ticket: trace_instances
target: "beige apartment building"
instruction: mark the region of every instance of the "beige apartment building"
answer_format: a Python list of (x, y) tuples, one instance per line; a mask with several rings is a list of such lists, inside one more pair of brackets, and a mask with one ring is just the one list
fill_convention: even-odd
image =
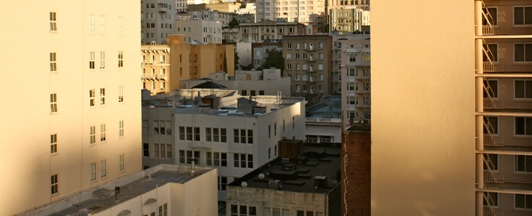
[[(126, 1), (30, 1), (1, 1), (0, 7), (11, 8), (3, 13), (2, 18), (16, 21), (4, 23), (4, 27), (18, 30), (3, 32), (0, 44), (4, 51), (0, 54), (2, 61), (10, 63), (3, 65), (2, 73), (7, 81), (1, 86), (5, 101), (1, 116), (3, 143), (0, 147), (0, 161), (3, 171), (0, 189), (6, 196), (0, 203), (0, 215), (13, 215), (58, 202), (63, 202), (65, 198), (91, 189), (141, 170), (141, 113), (140, 94), (141, 84), (139, 80), (140, 48), (140, 4), (130, 4), (125, 8)], [(27, 14), (32, 14), (32, 18), (28, 18)]]
[[(482, 0), (469, 1), (444, 1), (372, 2), (372, 80), (373, 84), (372, 95), (372, 215), (413, 215), (417, 214), (438, 215), (530, 215), (532, 211), (532, 129), (532, 2), (524, 0)], [(401, 26), (405, 23), (416, 27), (416, 31)], [(389, 12), (405, 16), (388, 16)], [(452, 16), (447, 15), (448, 11), (454, 11)], [(413, 14), (411, 8), (417, 8)]]
[(159, 45), (155, 44), (146, 45), (142, 45), (141, 51), (143, 62), (141, 65), (142, 71), (142, 88), (149, 90), (152, 95), (156, 94), (169, 92), (180, 88), (180, 80), (195, 79), (207, 77), (209, 73), (224, 71), (229, 75), (234, 75), (234, 45), (208, 44), (203, 44), (193, 45), (186, 43), (184, 35), (170, 35), (168, 38), (168, 44)]
[(169, 34), (173, 34), (175, 31), (175, 18), (176, 5), (177, 3), (173, 0), (144, 0), (141, 4), (141, 44), (149, 44), (153, 42), (160, 44), (166, 43), (166, 39)]
[(291, 77), (291, 96), (305, 97), (309, 105), (321, 102), (322, 96), (328, 95), (332, 93), (331, 74), (332, 57), (331, 52), (332, 40), (330, 36), (326, 35), (285, 35), (283, 41), (283, 54), (285, 58), (285, 68), (283, 72), (283, 76)]
[[(334, 64), (333, 75), (338, 68), (341, 72), (337, 78), (341, 81), (340, 90), (342, 97), (342, 106), (344, 127), (351, 122), (371, 118), (371, 65), (370, 38), (370, 34), (345, 34), (332, 36), (336, 39), (334, 43), (335, 44), (334, 53), (339, 56), (334, 56), (335, 60), (339, 58), (339, 64)], [(337, 80), (333, 78), (333, 84)]]
[(329, 17), (329, 31), (348, 32), (352, 32), (365, 30), (369, 29), (370, 23), (370, 0), (328, 0), (326, 12)]

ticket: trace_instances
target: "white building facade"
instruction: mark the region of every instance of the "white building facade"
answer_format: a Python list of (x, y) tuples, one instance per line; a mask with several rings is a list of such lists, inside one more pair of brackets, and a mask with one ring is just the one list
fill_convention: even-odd
[[(183, 94), (178, 101), (200, 101), (212, 103), (207, 106), (187, 105), (177, 109), (171, 108), (179, 102), (175, 100), (169, 102), (173, 106), (167, 107), (143, 108), (143, 150), (144, 154), (143, 163), (145, 167), (151, 166), (161, 163), (190, 164), (195, 163), (205, 166), (218, 167), (218, 180), (219, 200), (225, 200), (225, 188), (227, 184), (271, 160), (275, 159), (278, 155), (278, 141), (284, 138), (303, 140), (305, 129), (304, 116), (305, 110), (303, 98), (283, 98), (281, 102), (277, 96), (256, 96), (250, 102), (249, 97), (240, 97), (235, 91), (225, 90), (199, 90), (195, 89), (183, 91), (175, 94)], [(203, 96), (190, 98), (190, 95), (199, 95)], [(230, 95), (234, 96), (221, 97), (217, 96)]]
[(222, 22), (214, 20), (197, 18), (193, 18), (188, 14), (180, 14), (175, 22), (175, 34), (185, 34), (186, 42), (190, 44), (199, 44), (215, 43), (222, 44)]
[(325, 11), (325, 0), (297, 0), (293, 1), (285, 0), (275, 1), (275, 2), (267, 0), (256, 0), (256, 15), (258, 21), (267, 20), (276, 20), (280, 18), (286, 19), (288, 22), (292, 22), (309, 23), (311, 14), (319, 14)]
[[(70, 196), (141, 170), (140, 148), (141, 134), (140, 84), (139, 80), (140, 48), (139, 4), (132, 4), (124, 8), (125, 1), (57, 1), (1, 2), (0, 7), (13, 9), (4, 11), (4, 16), (17, 21), (4, 23), (4, 27), (18, 30), (4, 32), (0, 43), (3, 48), (11, 51), (0, 54), (6, 63), (3, 74), (8, 81), (2, 88), (6, 102), (0, 115), (4, 126), (1, 133), (6, 145), (0, 145), (0, 161), (5, 172), (0, 190), (10, 197), (0, 202), (0, 215), (13, 215), (56, 202)], [(21, 9), (36, 17), (29, 20), (26, 13), (21, 13)], [(20, 73), (13, 72), (23, 72), (25, 78), (20, 80)], [(15, 41), (27, 41), (22, 44)]]

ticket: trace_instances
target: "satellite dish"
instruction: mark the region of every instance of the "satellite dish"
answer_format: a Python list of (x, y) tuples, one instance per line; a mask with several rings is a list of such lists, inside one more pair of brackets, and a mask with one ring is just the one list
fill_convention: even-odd
[(259, 179), (264, 179), (265, 175), (262, 173), (261, 173), (258, 175)]
[(243, 181), (241, 184), (242, 187), (247, 187), (248, 183), (247, 185), (247, 182)]

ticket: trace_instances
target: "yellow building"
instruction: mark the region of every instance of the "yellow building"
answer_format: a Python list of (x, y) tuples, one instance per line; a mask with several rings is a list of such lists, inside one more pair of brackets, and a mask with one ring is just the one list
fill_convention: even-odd
[(3, 11), (2, 18), (11, 22), (4, 22), (3, 27), (17, 31), (4, 31), (0, 43), (3, 51), (0, 55), (3, 63), (2, 74), (5, 80), (1, 88), (4, 101), (0, 117), (2, 124), (1, 136), (4, 142), (0, 147), (0, 162), (3, 171), (0, 189), (4, 195), (0, 204), (0, 215), (13, 215), (59, 202), (71, 206), (80, 201), (64, 199), (141, 170), (141, 109), (139, 72), (140, 4), (129, 4), (125, 0), (111, 1), (98, 0), (90, 1), (1, 1), (0, 7), (11, 9)]
[[(454, 0), (444, 1), (372, 2), (372, 104), (372, 215), (531, 215), (532, 208), (532, 2), (525, 0), (479, 0), (471, 1)], [(404, 28), (404, 23), (416, 29)], [(392, 17), (388, 14), (404, 14)]]
[(155, 94), (173, 91), (180, 88), (180, 81), (183, 80), (207, 77), (209, 73), (224, 71), (230, 76), (234, 76), (234, 45), (208, 44), (201, 44), (195, 45), (187, 44), (183, 35), (170, 35), (168, 38), (168, 44), (160, 45), (153, 44), (149, 45), (142, 45), (143, 64), (142, 65), (143, 77), (142, 75), (143, 88), (151, 91), (151, 94)]

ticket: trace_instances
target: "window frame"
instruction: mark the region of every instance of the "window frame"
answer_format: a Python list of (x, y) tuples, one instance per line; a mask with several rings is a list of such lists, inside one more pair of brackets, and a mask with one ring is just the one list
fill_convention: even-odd
[[(518, 6), (514, 6), (513, 9), (512, 13), (513, 26), (515, 27), (528, 26), (532, 25), (532, 18), (531, 21), (530, 19), (531, 23), (527, 23), (526, 14), (526, 8), (530, 8), (532, 11), (532, 5), (522, 5)], [(519, 9), (517, 8), (522, 8), (522, 13), (523, 11), (522, 18), (522, 24), (516, 24), (516, 9)]]

